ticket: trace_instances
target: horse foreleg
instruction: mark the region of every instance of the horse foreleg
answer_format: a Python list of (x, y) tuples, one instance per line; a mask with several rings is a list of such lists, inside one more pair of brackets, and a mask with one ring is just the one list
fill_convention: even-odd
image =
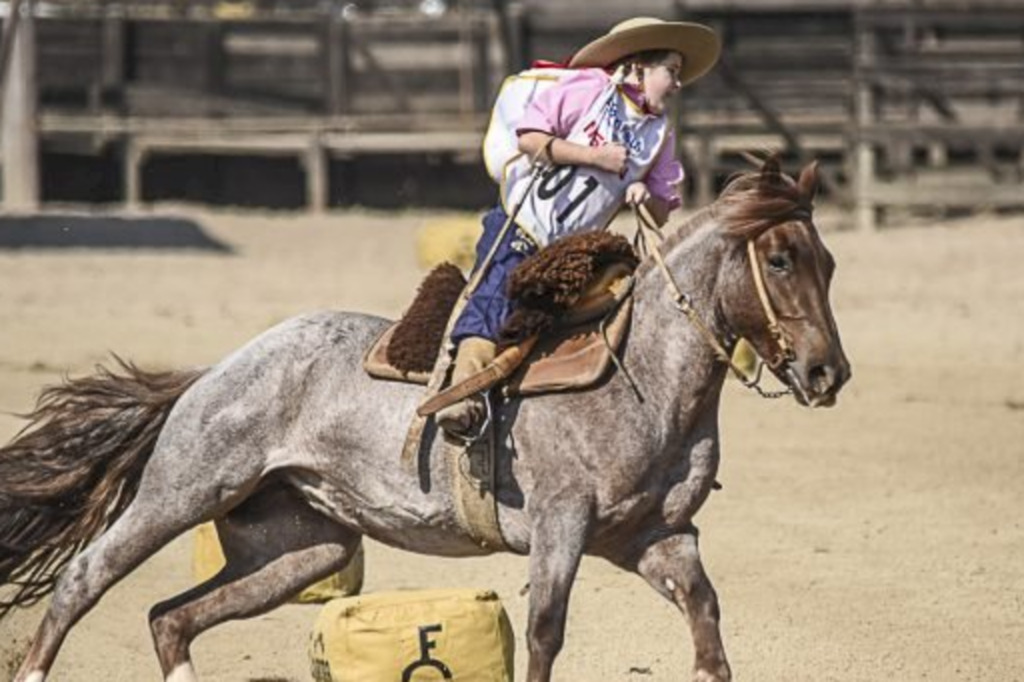
[(549, 682), (554, 661), (563, 646), (568, 599), (584, 548), (588, 531), (590, 512), (589, 503), (579, 498), (553, 500), (544, 505), (532, 531), (530, 561), (530, 596), (527, 639), (529, 652), (527, 682)]
[(682, 533), (659, 540), (646, 547), (633, 569), (640, 575), (660, 594), (674, 603), (688, 619), (695, 649), (694, 682), (728, 682), (732, 678), (722, 642), (719, 625), (720, 611), (716, 593), (704, 570), (699, 554), (697, 528), (691, 527)]
[(189, 652), (190, 643), (202, 632), (227, 620), (248, 618), (268, 611), (282, 604), (305, 587), (345, 566), (358, 549), (361, 536), (316, 512), (289, 489), (268, 487), (246, 501), (217, 524), (219, 537), (227, 562), (223, 570), (204, 584), (154, 607), (150, 613), (150, 625), (158, 658), (167, 682), (194, 682), (196, 678)]

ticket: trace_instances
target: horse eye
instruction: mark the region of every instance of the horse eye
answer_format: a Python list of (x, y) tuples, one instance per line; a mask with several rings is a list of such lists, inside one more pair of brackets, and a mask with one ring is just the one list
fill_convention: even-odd
[(782, 253), (776, 253), (769, 256), (767, 260), (769, 266), (773, 271), (781, 273), (790, 272), (792, 264), (788, 254)]

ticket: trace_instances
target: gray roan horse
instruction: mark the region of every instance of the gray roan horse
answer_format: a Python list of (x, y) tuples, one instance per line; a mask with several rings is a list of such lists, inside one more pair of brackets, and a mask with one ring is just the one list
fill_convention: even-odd
[[(15, 680), (42, 682), (69, 630), (112, 585), (177, 536), (204, 521), (216, 518), (229, 565), (212, 580), (152, 608), (151, 633), (166, 680), (196, 680), (188, 649), (195, 636), (220, 623), (264, 613), (349, 562), (364, 535), (412, 552), (458, 557), (484, 553), (460, 528), (438, 442), (423, 451), (417, 472), (398, 460), (423, 387), (368, 379), (360, 364), (364, 352), (388, 321), (360, 314), (329, 312), (301, 316), (271, 329), (215, 366), (196, 372), (147, 373), (129, 364), (45, 390), (26, 430), (0, 451), (0, 584), (7, 585), (1, 613), (52, 594), (52, 601)], [(658, 268), (647, 258), (636, 275), (634, 319), (621, 362), (639, 389), (635, 392), (619, 371), (593, 390), (514, 400), (499, 409), (499, 520), (509, 548), (529, 556), (528, 682), (548, 681), (563, 640), (567, 601), (582, 554), (596, 555), (640, 576), (686, 615), (695, 642), (694, 680), (728, 680), (732, 677), (720, 639), (718, 599), (701, 565), (694, 516), (712, 490), (719, 461), (718, 407), (726, 370), (693, 322), (679, 312)], [(831, 405), (850, 372), (827, 299), (834, 263), (811, 220), (811, 203), (817, 183), (813, 164), (794, 181), (769, 160), (759, 171), (734, 179), (715, 203), (669, 233), (661, 249), (669, 269), (707, 327), (726, 347), (745, 336), (804, 405)], [(747, 241), (752, 240), (780, 333), (771, 334), (748, 262)], [(780, 338), (788, 340), (789, 352), (779, 354)]]

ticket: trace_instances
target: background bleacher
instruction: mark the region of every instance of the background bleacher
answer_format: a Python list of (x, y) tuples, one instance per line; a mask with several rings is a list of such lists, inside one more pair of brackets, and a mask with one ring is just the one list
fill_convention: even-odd
[(417, 2), (86, 2), (66, 0), (36, 6), (43, 201), (140, 202), (177, 198), (224, 203), (320, 209), (345, 204), (484, 206), (493, 193), (482, 172), (478, 147), (491, 101), (504, 75), (540, 58), (561, 59), (626, 16), (645, 15), (706, 22), (721, 31), (725, 59), (711, 75), (685, 91), (677, 110), (682, 154), (690, 171), (686, 192), (691, 203), (707, 203), (728, 174), (746, 165), (741, 152), (779, 148), (792, 163), (817, 157), (824, 166), (828, 193), (860, 226), (869, 227), (887, 211), (914, 208), (944, 212), (973, 206), (1012, 207), (1024, 204), (1024, 2), (927, 2), (642, 0), (628, 4), (609, 0)]

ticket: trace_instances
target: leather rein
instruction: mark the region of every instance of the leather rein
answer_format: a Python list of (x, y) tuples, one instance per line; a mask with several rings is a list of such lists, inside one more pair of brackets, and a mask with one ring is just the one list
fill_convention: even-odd
[[(790, 341), (778, 323), (778, 317), (768, 295), (762, 271), (752, 239), (747, 240), (747, 253), (751, 271), (760, 303), (767, 320), (768, 333), (775, 343), (776, 353), (766, 362), (759, 357), (757, 366), (753, 374), (749, 376), (734, 362), (730, 352), (703, 320), (693, 306), (690, 297), (682, 292), (666, 264), (660, 249), (661, 243), (664, 239), (648, 209), (642, 203), (633, 206), (638, 226), (638, 234), (642, 239), (645, 250), (651, 254), (666, 280), (667, 287), (677, 309), (683, 313), (704, 339), (719, 361), (725, 363), (740, 382), (763, 397), (773, 399), (792, 394), (796, 384), (796, 390), (802, 390), (788, 366), (796, 357)], [(784, 390), (767, 391), (760, 386), (764, 363), (775, 372), (784, 368), (789, 379)]]

